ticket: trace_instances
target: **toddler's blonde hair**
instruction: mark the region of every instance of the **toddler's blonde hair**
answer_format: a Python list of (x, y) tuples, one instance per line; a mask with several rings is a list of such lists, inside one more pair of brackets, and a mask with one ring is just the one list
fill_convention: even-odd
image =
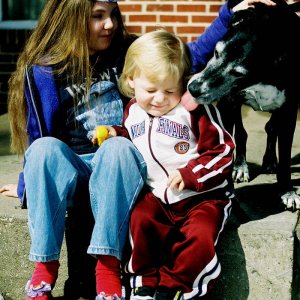
[(121, 93), (130, 98), (134, 97), (134, 91), (128, 83), (128, 79), (142, 74), (151, 82), (158, 82), (166, 80), (170, 78), (179, 82), (185, 83), (185, 78), (190, 73), (191, 65), (188, 49), (181, 39), (174, 34), (163, 29), (160, 29), (155, 31), (144, 34), (135, 40), (128, 49), (122, 74), (120, 77), (119, 86)]

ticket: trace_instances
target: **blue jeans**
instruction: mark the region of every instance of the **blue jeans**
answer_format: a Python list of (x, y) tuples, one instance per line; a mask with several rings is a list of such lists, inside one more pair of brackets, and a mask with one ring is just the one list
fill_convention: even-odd
[(128, 237), (129, 218), (132, 207), (142, 187), (146, 176), (146, 165), (141, 155), (130, 141), (122, 137), (116, 137), (106, 140), (99, 148), (95, 154), (77, 155), (66, 144), (59, 140), (51, 137), (45, 137), (37, 140), (29, 147), (25, 154), (26, 162), (24, 170), (28, 211), (28, 220), (31, 243), (29, 259), (33, 261), (45, 262), (59, 259), (64, 234), (66, 210), (74, 205), (75, 192), (84, 186), (89, 188), (91, 208), (93, 213), (95, 222), (89, 247), (87, 252), (92, 255), (112, 255), (121, 260), (124, 246)]

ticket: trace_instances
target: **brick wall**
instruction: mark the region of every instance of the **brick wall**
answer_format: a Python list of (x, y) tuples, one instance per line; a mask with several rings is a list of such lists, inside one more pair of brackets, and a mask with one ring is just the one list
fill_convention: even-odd
[(120, 8), (123, 14), (125, 22), (130, 32), (139, 34), (154, 30), (161, 27), (174, 32), (187, 42), (191, 41), (197, 38), (213, 20), (217, 15), (220, 7), (225, 1), (217, 0), (208, 1), (202, 0), (168, 0), (164, 1), (158, 0), (148, 0), (146, 1), (132, 0), (119, 1)]
[[(186, 42), (190, 41), (198, 37), (212, 21), (217, 15), (220, 7), (224, 1), (218, 0), (213, 0), (209, 1), (203, 0), (198, 1), (194, 0), (149, 0), (145, 1), (135, 0), (123, 0), (119, 1), (120, 8), (124, 16), (124, 20), (130, 32), (140, 34), (162, 27), (179, 35)], [(19, 53), (23, 47), (25, 41), (29, 33), (29, 30), (8, 30), (0, 29), (0, 114), (7, 112), (7, 82), (11, 73), (15, 68), (15, 64)]]

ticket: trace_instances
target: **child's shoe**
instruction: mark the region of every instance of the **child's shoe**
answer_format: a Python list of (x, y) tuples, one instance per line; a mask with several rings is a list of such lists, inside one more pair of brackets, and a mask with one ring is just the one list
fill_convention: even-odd
[(143, 287), (140, 287), (133, 289), (132, 290), (130, 298), (130, 300), (152, 300), (154, 299), (155, 289), (150, 287), (145, 286), (141, 286)]
[(122, 298), (117, 297), (119, 296), (115, 294), (116, 295), (107, 295), (103, 292), (102, 292), (98, 295), (97, 295), (95, 300), (124, 300), (123, 296)]
[(34, 270), (31, 279), (27, 283), (25, 289), (25, 300), (47, 300), (52, 299), (51, 293), (51, 289), (54, 287), (56, 280), (58, 276), (59, 263), (58, 259), (53, 261), (45, 262), (36, 262)]
[(165, 288), (167, 287), (159, 287), (157, 291), (156, 290), (156, 295), (155, 299), (158, 300), (182, 300), (183, 298), (183, 294), (180, 290)]
[(51, 285), (43, 281), (37, 286), (32, 286), (34, 285), (30, 284), (30, 280), (29, 280), (26, 285), (25, 290), (25, 300), (48, 300), (52, 299), (51, 292)]

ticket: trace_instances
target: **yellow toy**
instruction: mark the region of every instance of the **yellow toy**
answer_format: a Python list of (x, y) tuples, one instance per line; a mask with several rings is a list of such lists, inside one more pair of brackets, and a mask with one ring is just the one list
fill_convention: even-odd
[(98, 142), (98, 146), (100, 146), (107, 137), (108, 135), (108, 131), (106, 127), (104, 126), (97, 126), (95, 130), (96, 137)]

